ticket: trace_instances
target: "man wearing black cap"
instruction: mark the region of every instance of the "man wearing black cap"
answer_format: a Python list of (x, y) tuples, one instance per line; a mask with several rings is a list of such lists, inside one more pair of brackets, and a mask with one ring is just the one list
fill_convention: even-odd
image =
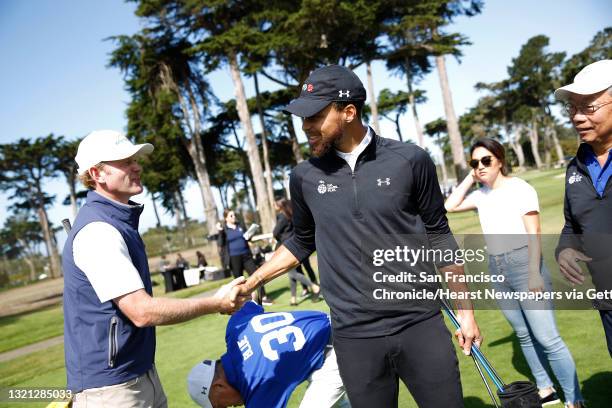
[[(335, 348), (341, 375), (353, 407), (397, 407), (399, 378), (406, 384), (419, 406), (430, 407), (463, 407), (457, 359), (438, 306), (429, 308), (422, 303), (376, 301), (376, 291), (369, 268), (371, 252), (363, 251), (370, 240), (381, 243), (390, 235), (422, 235), (427, 237), (427, 245), (440, 251), (457, 247), (449, 228), (433, 162), (425, 151), (416, 146), (382, 138), (361, 123), (361, 111), (367, 95), (362, 83), (352, 71), (342, 66), (329, 66), (314, 70), (302, 87), (300, 96), (285, 108), (286, 112), (301, 116), (313, 157), (299, 164), (291, 173), (290, 186), (293, 208), (294, 236), (277, 249), (273, 257), (249, 278), (246, 283), (233, 289), (234, 295), (246, 294), (297, 265), (316, 249), (323, 293), (330, 307)], [(481, 343), (480, 334), (469, 302), (457, 302), (462, 326), (456, 335), (465, 353), (469, 353), (472, 342)], [(461, 266), (436, 262), (442, 271), (455, 275), (464, 274)], [(448, 282), (452, 292), (467, 292), (465, 285)]]

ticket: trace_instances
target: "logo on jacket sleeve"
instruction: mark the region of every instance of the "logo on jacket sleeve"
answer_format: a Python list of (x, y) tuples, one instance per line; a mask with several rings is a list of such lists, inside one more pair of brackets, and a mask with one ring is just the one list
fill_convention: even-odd
[(334, 192), (338, 189), (338, 186), (330, 183), (326, 183), (325, 181), (321, 180), (320, 179), (317, 189), (317, 191), (321, 194), (329, 193)]
[(582, 175), (578, 174), (575, 172), (574, 171), (570, 177), (569, 176), (568, 182), (569, 184), (573, 184), (581, 181), (583, 177)]

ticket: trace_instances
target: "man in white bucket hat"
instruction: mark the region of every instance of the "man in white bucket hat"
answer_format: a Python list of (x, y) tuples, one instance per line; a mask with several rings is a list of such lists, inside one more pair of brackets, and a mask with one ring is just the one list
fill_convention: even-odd
[[(138, 221), (144, 207), (129, 199), (143, 191), (140, 177), (142, 169), (137, 160), (138, 156), (149, 154), (154, 150), (151, 144), (133, 144), (122, 133), (109, 130), (93, 131), (81, 141), (76, 157), (79, 178), (89, 189), (86, 203), (80, 210), (68, 235), (63, 252), (64, 290), (64, 328), (67, 386), (74, 394), (73, 407), (129, 406), (148, 407), (167, 407), (167, 400), (154, 366), (155, 348), (155, 326), (182, 322), (207, 313), (223, 312), (230, 313), (238, 309), (244, 302), (242, 298), (233, 303), (224, 294), (227, 289), (210, 298), (186, 299), (153, 298), (147, 255), (138, 230)], [(242, 282), (236, 279), (230, 286)]]
[[(566, 111), (582, 142), (574, 158), (568, 165), (566, 176), (564, 213), (565, 223), (556, 253), (561, 272), (571, 284), (580, 284), (584, 283), (584, 276), (578, 262), (585, 261), (597, 291), (606, 291), (612, 289), (612, 260), (609, 250), (612, 245), (612, 74), (612, 60), (607, 59), (592, 63), (581, 70), (576, 76), (573, 83), (555, 90), (555, 98), (564, 102)], [(599, 309), (606, 336), (609, 353), (612, 357), (612, 301), (594, 303), (595, 308)]]

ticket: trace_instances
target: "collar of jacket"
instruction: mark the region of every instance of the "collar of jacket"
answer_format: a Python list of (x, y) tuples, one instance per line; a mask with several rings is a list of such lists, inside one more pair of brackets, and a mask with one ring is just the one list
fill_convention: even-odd
[(139, 223), (139, 218), (143, 210), (144, 205), (136, 203), (130, 200), (127, 205), (107, 198), (100, 194), (94, 191), (89, 191), (87, 195), (87, 204), (99, 206), (108, 211), (111, 216), (119, 220), (128, 224), (137, 231)]

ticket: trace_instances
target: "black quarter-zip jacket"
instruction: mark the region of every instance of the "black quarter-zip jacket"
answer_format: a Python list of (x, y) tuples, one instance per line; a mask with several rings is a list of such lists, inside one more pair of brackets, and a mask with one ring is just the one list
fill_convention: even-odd
[(557, 258), (560, 251), (565, 248), (573, 248), (584, 252), (594, 260), (586, 264), (592, 276), (595, 287), (599, 290), (612, 290), (612, 226), (612, 178), (608, 179), (602, 197), (597, 193), (585, 162), (585, 150), (589, 147), (583, 143), (579, 148), (576, 155), (570, 162), (567, 168), (565, 182), (564, 214), (565, 222), (556, 251)]
[(431, 248), (456, 249), (456, 244), (449, 228), (442, 194), (437, 180), (435, 166), (429, 155), (418, 146), (380, 137), (373, 132), (372, 140), (359, 157), (354, 170), (332, 150), (323, 156), (299, 163), (291, 173), (290, 187), (293, 210), (294, 236), (283, 244), (300, 261), (306, 258), (316, 249), (321, 283), (326, 301), (330, 307), (335, 336), (367, 338), (392, 334), (411, 324), (428, 318), (440, 312), (429, 307), (395, 305), (373, 308), (362, 301), (371, 289), (364, 280), (364, 263), (361, 251), (364, 239), (375, 240), (378, 236), (419, 234), (428, 238)]

